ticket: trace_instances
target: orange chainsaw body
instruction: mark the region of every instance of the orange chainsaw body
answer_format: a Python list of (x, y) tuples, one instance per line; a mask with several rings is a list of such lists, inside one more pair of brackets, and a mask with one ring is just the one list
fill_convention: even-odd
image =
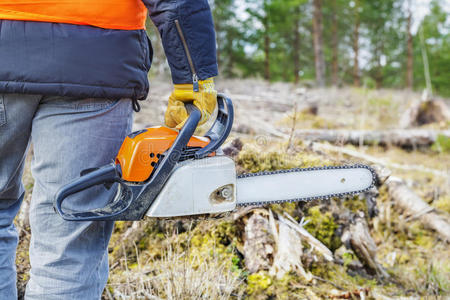
[[(178, 131), (173, 129), (162, 126), (157, 126), (144, 129), (140, 131), (133, 133), (126, 137), (121, 147), (115, 160), (115, 164), (120, 164), (122, 173), (122, 179), (131, 182), (141, 182), (145, 181), (149, 178), (161, 156), (170, 148), (178, 135)], [(189, 147), (198, 147), (202, 148), (209, 144), (210, 140), (206, 137), (192, 136), (187, 145)]]

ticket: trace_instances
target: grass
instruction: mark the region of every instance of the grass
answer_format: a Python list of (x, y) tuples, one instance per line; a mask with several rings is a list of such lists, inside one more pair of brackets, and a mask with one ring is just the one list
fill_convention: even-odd
[[(195, 228), (183, 233), (174, 233), (165, 237), (160, 255), (155, 255), (148, 250), (141, 251), (135, 246), (135, 255), (130, 259), (126, 256), (127, 251), (123, 251), (124, 255), (119, 266), (112, 270), (107, 288), (104, 293), (103, 299), (178, 299), (183, 300), (194, 299), (216, 299), (221, 300), (233, 298), (240, 299), (243, 291), (241, 273), (236, 271), (234, 257), (223, 255), (221, 247), (210, 246), (208, 251), (198, 251), (201, 246), (199, 242), (200, 228)], [(215, 239), (212, 236), (209, 242)]]

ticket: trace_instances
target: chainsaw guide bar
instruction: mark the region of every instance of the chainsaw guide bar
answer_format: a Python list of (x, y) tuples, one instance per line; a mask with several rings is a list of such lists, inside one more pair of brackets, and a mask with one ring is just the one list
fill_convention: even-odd
[(253, 177), (269, 176), (278, 174), (282, 174), (315, 171), (330, 170), (353, 169), (359, 169), (363, 168), (369, 170), (372, 176), (371, 184), (367, 187), (360, 190), (330, 194), (318, 196), (302, 197), (295, 198), (289, 199), (284, 199), (268, 201), (260, 201), (243, 203), (237, 202), (236, 207), (257, 206), (263, 206), (272, 204), (276, 204), (296, 202), (307, 202), (315, 200), (326, 200), (335, 197), (340, 197), (352, 195), (356, 195), (368, 191), (375, 186), (376, 182), (376, 174), (374, 170), (370, 167), (366, 165), (358, 164), (354, 165), (330, 166), (313, 167), (305, 168), (297, 168), (284, 170), (270, 171), (266, 171), (254, 173), (245, 173), (237, 176), (237, 180), (238, 179)]

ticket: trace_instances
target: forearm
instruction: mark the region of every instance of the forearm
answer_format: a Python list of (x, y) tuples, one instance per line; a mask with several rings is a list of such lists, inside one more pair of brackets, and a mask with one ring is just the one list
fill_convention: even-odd
[(150, 17), (159, 31), (168, 62), (171, 69), (173, 82), (177, 84), (182, 83), (194, 83), (197, 79), (202, 80), (218, 75), (216, 52), (216, 47), (214, 26), (210, 9), (207, 0), (184, 0), (174, 1), (152, 0), (143, 0), (150, 12)]

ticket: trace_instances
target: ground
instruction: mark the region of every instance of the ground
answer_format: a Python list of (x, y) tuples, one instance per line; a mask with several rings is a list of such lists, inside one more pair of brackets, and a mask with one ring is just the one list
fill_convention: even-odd
[[(380, 279), (353, 267), (359, 263), (354, 253), (343, 245), (337, 232), (339, 225), (327, 210), (328, 203), (315, 203), (308, 205), (289, 204), (271, 207), (274, 213), (287, 212), (299, 221), (301, 215), (310, 222), (304, 227), (331, 250), (340, 262), (328, 262), (318, 255), (309, 256), (311, 252), (306, 242), (302, 261), (306, 271), (314, 275), (309, 281), (295, 272), (288, 272), (281, 278), (276, 278), (266, 268), (252, 274), (246, 269), (243, 247), (243, 233), (246, 217), (236, 220), (231, 214), (219, 219), (146, 220), (139, 222), (117, 222), (110, 246), (111, 275), (103, 297), (107, 299), (242, 299), (280, 299), (359, 298), (390, 299), (400, 297), (447, 297), (450, 292), (450, 251), (447, 243), (422, 225), (418, 219), (409, 218), (396, 209), (385, 188), (381, 187), (376, 202), (378, 215), (367, 219), (370, 232), (377, 246), (377, 259), (390, 275), (390, 279)], [(402, 114), (413, 101), (420, 99), (420, 94), (404, 91), (343, 88), (310, 89), (283, 83), (270, 84), (257, 80), (227, 80), (218, 82), (218, 90), (226, 93), (233, 99), (236, 111), (236, 120), (229, 141), (240, 137), (245, 149), (235, 158), (241, 170), (256, 171), (282, 168), (354, 162), (359, 160), (338, 153), (313, 151), (308, 143), (290, 137), (291, 129), (363, 129), (372, 130), (395, 129)], [(382, 159), (398, 167), (389, 167), (394, 175), (403, 178), (414, 191), (432, 206), (445, 218), (450, 221), (450, 196), (449, 183), (450, 153), (441, 147), (405, 150), (395, 147), (337, 145)], [(134, 130), (162, 123), (166, 101), (172, 86), (156, 78), (152, 84), (150, 98), (142, 104), (142, 111), (135, 116)], [(22, 291), (28, 277), (28, 257), (29, 229), (23, 221), (27, 217), (18, 219), (21, 236), (17, 257), (19, 290)], [(368, 211), (363, 199), (356, 197), (342, 200), (334, 199), (331, 204), (345, 207), (352, 211)], [(33, 182), (27, 167), (24, 177), (28, 202)], [(449, 129), (449, 123), (427, 125), (431, 129)], [(410, 165), (419, 166), (411, 171), (401, 167)], [(206, 125), (198, 133), (205, 132)]]

